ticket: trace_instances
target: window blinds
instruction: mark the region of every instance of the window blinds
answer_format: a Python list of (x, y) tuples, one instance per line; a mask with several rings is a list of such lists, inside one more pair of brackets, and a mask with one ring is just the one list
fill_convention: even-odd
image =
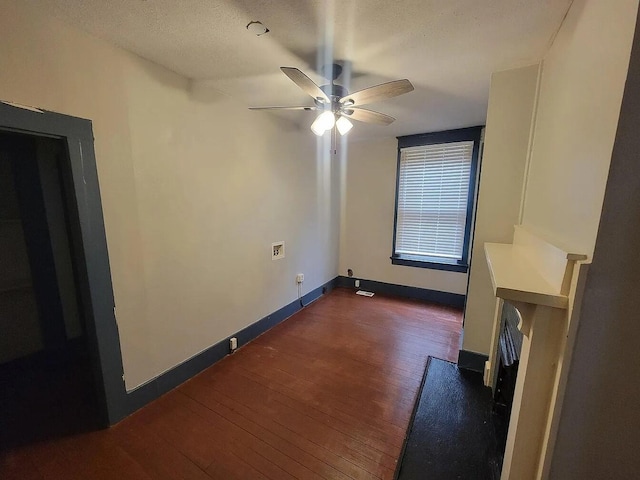
[(395, 253), (401, 255), (415, 255), (447, 258), (462, 260), (473, 147), (474, 141), (457, 142), (401, 148), (400, 157)]

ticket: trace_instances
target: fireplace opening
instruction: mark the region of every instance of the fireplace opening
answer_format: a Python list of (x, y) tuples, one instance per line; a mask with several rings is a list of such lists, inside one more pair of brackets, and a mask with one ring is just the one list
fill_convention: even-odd
[(493, 407), (499, 451), (504, 451), (513, 401), (520, 355), (523, 339), (523, 335), (518, 328), (520, 318), (516, 309), (510, 304), (505, 302), (501, 314), (501, 330), (499, 338), (498, 355), (499, 364), (496, 385), (494, 392)]

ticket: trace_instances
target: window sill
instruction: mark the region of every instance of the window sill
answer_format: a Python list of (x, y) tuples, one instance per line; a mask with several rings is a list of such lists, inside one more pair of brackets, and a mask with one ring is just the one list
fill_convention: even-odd
[(468, 273), (468, 265), (459, 262), (455, 260), (449, 260), (431, 257), (418, 257), (405, 255), (403, 256), (394, 256), (390, 257), (393, 265), (409, 266), (413, 267), (433, 269), (435, 270), (450, 271), (464, 273)]

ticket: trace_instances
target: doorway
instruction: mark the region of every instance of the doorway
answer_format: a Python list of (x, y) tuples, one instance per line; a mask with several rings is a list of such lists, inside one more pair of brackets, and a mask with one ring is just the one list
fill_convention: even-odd
[(0, 383), (2, 387), (0, 415), (0, 446), (10, 447), (43, 439), (98, 428), (100, 421), (83, 320), (78, 302), (75, 268), (67, 211), (67, 198), (62, 173), (64, 142), (60, 139), (0, 131), (0, 332)]
[(4, 444), (15, 444), (107, 426), (117, 422), (129, 413), (123, 379), (122, 363), (93, 144), (93, 135), (90, 121), (52, 112), (0, 102), (0, 384), (0, 420), (3, 432), (0, 437)]

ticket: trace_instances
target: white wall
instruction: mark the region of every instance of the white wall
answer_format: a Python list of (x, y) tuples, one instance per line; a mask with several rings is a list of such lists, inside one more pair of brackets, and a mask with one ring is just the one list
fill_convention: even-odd
[[(56, 21), (40, 17), (38, 13), (15, 1), (1, 0), (0, 98), (93, 120), (98, 169), (127, 389), (140, 385), (229, 335), (296, 299), (295, 273), (305, 273), (305, 293), (338, 274), (339, 187), (337, 162), (318, 149), (315, 140), (307, 131), (285, 130), (267, 114), (247, 111), (244, 106), (223, 97), (202, 101), (190, 96), (188, 80)], [(287, 257), (276, 262), (270, 259), (270, 242), (285, 240)]]
[[(579, 317), (573, 318), (571, 331), (578, 329), (577, 336), (568, 338), (567, 345), (574, 345), (574, 352), (567, 352), (571, 359), (568, 372), (566, 392), (552, 408), (560, 412), (558, 433), (552, 460), (550, 478), (564, 479), (583, 478), (632, 478), (638, 468), (628, 469), (635, 456), (632, 421), (626, 408), (635, 402), (637, 387), (627, 388), (629, 377), (626, 372), (618, 372), (619, 366), (635, 364), (637, 355), (622, 352), (633, 347), (638, 332), (631, 324), (635, 309), (628, 286), (638, 284), (621, 254), (626, 253), (629, 263), (637, 262), (637, 236), (615, 212), (604, 213), (603, 222), (615, 221), (615, 228), (607, 230), (599, 253), (596, 241), (627, 72), (638, 7), (638, 0), (601, 1), (595, 0), (575, 0), (544, 61), (523, 214), (523, 224), (564, 249), (593, 256), (593, 265), (589, 271)], [(636, 201), (630, 190), (625, 196), (632, 210), (625, 210), (625, 219), (633, 218)], [(618, 172), (618, 179), (637, 178), (637, 171)], [(627, 139), (636, 137), (637, 121), (628, 125)], [(623, 194), (615, 206), (620, 211), (626, 207)], [(614, 182), (606, 188), (615, 190), (620, 186)], [(625, 154), (632, 156), (635, 163), (637, 156), (634, 150)], [(633, 180), (620, 182), (628, 188)], [(606, 263), (617, 262), (617, 268)], [(622, 243), (615, 239), (627, 237)]]
[[(626, 0), (610, 3), (594, 0), (575, 0), (543, 62), (528, 170), (526, 174), (521, 222), (536, 233), (567, 250), (592, 256), (627, 70), (638, 0)], [(489, 295), (491, 285), (484, 259), (478, 244), (488, 241), (510, 242), (512, 232), (508, 223), (517, 223), (516, 204), (504, 199), (515, 199), (516, 191), (505, 191), (503, 196), (495, 191), (503, 173), (520, 175), (526, 142), (530, 132), (526, 113), (531, 107), (531, 78), (513, 82), (510, 87), (507, 77), (504, 85), (496, 84), (494, 76), (491, 88), (476, 228), (465, 326), (464, 349), (486, 354), (490, 349), (494, 302)], [(491, 163), (500, 157), (507, 163), (494, 170)], [(522, 88), (522, 95), (506, 100)], [(488, 214), (492, 209), (500, 213), (494, 217)], [(491, 134), (503, 129), (502, 136)], [(494, 192), (487, 197), (482, 194), (486, 191)], [(510, 164), (512, 169), (501, 170)]]
[(544, 59), (539, 101), (530, 169), (526, 190), (523, 224), (540, 234), (553, 243), (564, 246), (567, 250), (592, 255), (596, 236), (629, 57), (638, 0), (617, 0), (613, 2), (594, 0), (575, 0), (550, 50)]
[(640, 393), (640, 364), (636, 347), (640, 342), (640, 324), (637, 320), (640, 309), (638, 290), (640, 283), (640, 209), (640, 174), (638, 126), (640, 122), (640, 28), (636, 25), (636, 34), (622, 107), (592, 264), (589, 271), (562, 413), (550, 478), (563, 480), (577, 478), (604, 479), (636, 478), (638, 474), (637, 446), (640, 441), (640, 409), (637, 404)]
[(466, 293), (467, 274), (396, 265), (391, 264), (397, 161), (397, 139), (390, 137), (349, 143), (344, 188), (346, 192), (341, 231), (340, 275), (346, 276), (349, 268), (353, 269), (354, 277), (395, 284), (412, 286), (434, 290), (462, 294)]
[(484, 249), (484, 242), (511, 243), (513, 239), (513, 226), (518, 223), (526, 165), (529, 149), (531, 128), (533, 120), (538, 81), (539, 65), (493, 73), (491, 80), (482, 164), (476, 215), (476, 225), (474, 234), (468, 293), (465, 315), (463, 349), (484, 354), (489, 353), (496, 300), (493, 291)]

